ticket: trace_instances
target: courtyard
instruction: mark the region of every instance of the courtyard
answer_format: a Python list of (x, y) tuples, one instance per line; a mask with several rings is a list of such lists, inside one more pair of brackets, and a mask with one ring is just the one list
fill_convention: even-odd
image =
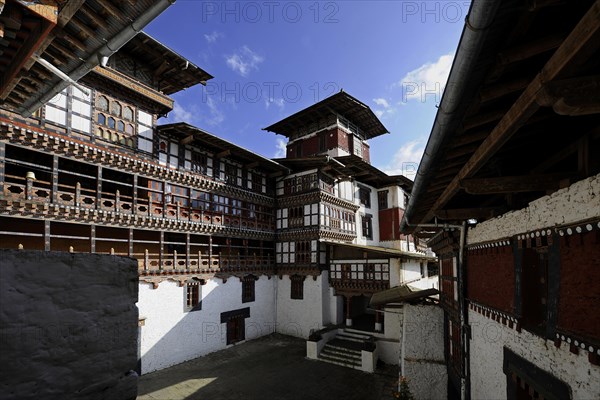
[(268, 336), (244, 343), (159, 371), (141, 376), (138, 385), (138, 400), (179, 399), (245, 399), (275, 400), (359, 399), (363, 400), (378, 399), (392, 399), (391, 393), (398, 378), (397, 367), (391, 366), (383, 366), (374, 374), (369, 374), (356, 370), (326, 363), (305, 359), (305, 340), (277, 334)]

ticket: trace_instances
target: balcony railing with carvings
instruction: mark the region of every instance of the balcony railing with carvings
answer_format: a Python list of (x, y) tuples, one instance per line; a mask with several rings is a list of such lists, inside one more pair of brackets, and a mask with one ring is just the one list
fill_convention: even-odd
[(251, 230), (274, 231), (274, 223), (269, 221), (262, 221), (257, 218), (250, 218), (194, 208), (176, 204), (156, 202), (149, 197), (145, 199), (137, 198), (120, 194), (118, 190), (114, 193), (101, 192), (99, 196), (96, 190), (82, 188), (78, 182), (74, 185), (58, 184), (57, 191), (53, 197), (52, 183), (40, 180), (29, 179), (11, 175), (5, 175), (8, 182), (4, 182), (3, 196), (7, 199), (16, 200), (27, 200), (36, 203), (43, 203), (47, 204), (56, 203), (63, 206), (86, 209), (94, 209), (114, 212), (119, 214), (145, 216), (183, 221), (190, 221), (210, 225), (222, 226), (244, 230)]
[(230, 273), (256, 271), (272, 272), (274, 268), (274, 259), (270, 254), (265, 256), (253, 255), (214, 255), (204, 254), (200, 252), (189, 255), (189, 260), (187, 254), (180, 254), (176, 252), (159, 254), (146, 251), (143, 253), (135, 253), (131, 255), (138, 260), (138, 272), (143, 275), (159, 273), (164, 274), (197, 273), (209, 274), (218, 273)]

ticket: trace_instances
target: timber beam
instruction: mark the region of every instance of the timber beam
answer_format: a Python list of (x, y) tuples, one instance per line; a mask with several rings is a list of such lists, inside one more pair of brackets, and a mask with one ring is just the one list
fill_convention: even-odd
[(443, 220), (460, 220), (462, 221), (474, 218), (475, 219), (486, 218), (492, 218), (500, 214), (502, 210), (500, 208), (490, 207), (478, 207), (476, 208), (472, 208), (450, 209), (440, 210), (436, 212), (436, 217)]
[(544, 174), (542, 175), (508, 176), (503, 177), (483, 178), (477, 178), (465, 179), (460, 181), (460, 187), (470, 194), (475, 195), (497, 194), (506, 193), (542, 191), (555, 190), (560, 189), (560, 182), (565, 179), (571, 176), (567, 174)]

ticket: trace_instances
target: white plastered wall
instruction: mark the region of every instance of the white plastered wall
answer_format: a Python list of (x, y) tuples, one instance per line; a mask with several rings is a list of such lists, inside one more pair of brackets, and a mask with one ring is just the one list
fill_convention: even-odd
[(311, 330), (318, 330), (324, 327), (324, 320), (331, 319), (331, 315), (324, 316), (324, 302), (331, 302), (330, 298), (323, 297), (330, 294), (327, 278), (327, 272), (323, 272), (315, 281), (311, 275), (305, 278), (304, 282), (303, 299), (291, 299), (291, 282), (289, 276), (285, 275), (281, 279), (274, 277), (277, 281), (277, 325), (276, 332), (297, 337), (306, 338), (310, 335)]
[(141, 318), (145, 318), (145, 322), (141, 329), (141, 338), (140, 349), (142, 360), (142, 374), (171, 366), (227, 347), (226, 340), (226, 323), (221, 324), (221, 314), (220, 313), (250, 307), (250, 317), (245, 319), (246, 340), (252, 339), (273, 333), (275, 329), (275, 296), (276, 276), (269, 279), (262, 275), (255, 283), (255, 302), (241, 303), (241, 281), (233, 276), (224, 283), (220, 278), (211, 279), (201, 287), (202, 309), (198, 311), (186, 312), (184, 308), (185, 298), (185, 288), (172, 281), (163, 281), (155, 290), (149, 283), (140, 283), (138, 307)]

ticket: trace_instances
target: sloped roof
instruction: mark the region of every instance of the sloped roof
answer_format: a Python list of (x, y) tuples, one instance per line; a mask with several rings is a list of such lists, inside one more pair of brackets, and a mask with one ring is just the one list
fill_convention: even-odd
[(273, 132), (284, 136), (289, 137), (296, 133), (300, 127), (319, 121), (328, 116), (337, 114), (345, 118), (357, 126), (365, 135), (365, 139), (373, 138), (389, 132), (369, 107), (357, 99), (345, 92), (341, 91), (288, 117), (265, 128), (262, 130)]

